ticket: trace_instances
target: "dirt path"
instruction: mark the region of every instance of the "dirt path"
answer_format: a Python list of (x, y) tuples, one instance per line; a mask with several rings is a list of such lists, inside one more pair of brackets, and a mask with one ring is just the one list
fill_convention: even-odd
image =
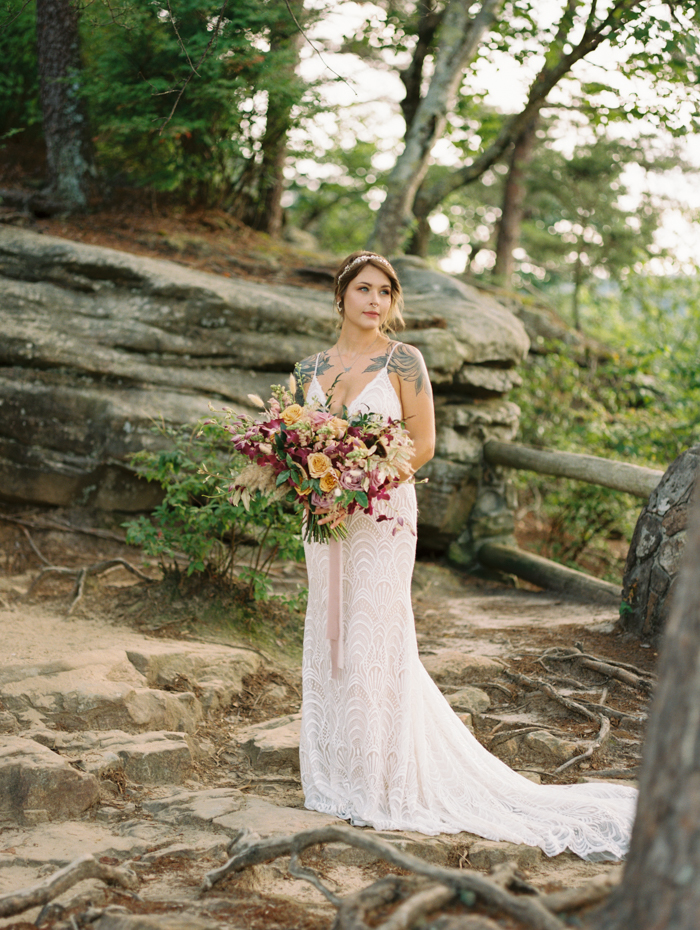
[[(203, 875), (226, 860), (227, 843), (243, 827), (271, 836), (324, 825), (332, 820), (304, 809), (298, 770), (299, 664), (255, 647), (224, 627), (204, 629), (193, 621), (163, 635), (124, 622), (123, 595), (136, 596), (133, 579), (119, 570), (94, 585), (72, 618), (64, 618), (70, 587), (65, 581), (28, 600), (20, 598), (37, 571), (27, 563), (20, 573), (0, 572), (0, 729), (6, 749), (0, 752), (0, 784), (4, 764), (23, 765), (32, 804), (0, 805), (0, 896), (32, 883), (88, 851), (104, 862), (134, 868), (142, 884), (137, 897), (94, 880), (81, 883), (62, 895), (41, 926), (69, 927), (71, 914), (80, 923), (89, 907), (102, 909), (100, 930), (109, 930), (109, 907), (157, 915), (163, 930), (171, 926), (174, 912), (187, 915), (188, 927), (309, 928), (330, 927), (335, 909), (311, 885), (290, 875), (284, 861), (257, 866), (199, 896)], [(614, 632), (615, 611), (496, 584), (466, 580), (443, 566), (420, 562), (413, 582), (417, 632), (423, 661), (462, 718), (484, 744), (533, 780), (570, 782), (599, 775), (630, 781), (636, 773), (642, 728), (629, 720), (643, 715), (646, 697), (628, 686), (566, 662), (549, 673), (538, 659), (547, 648), (580, 644), (585, 651), (650, 670), (656, 656)], [(525, 879), (539, 889), (568, 888), (619, 866), (584, 862), (567, 853), (549, 860), (535, 848), (485, 841), (471, 835), (427, 837), (416, 834), (389, 834), (392, 843), (429, 861), (486, 872), (507, 859), (514, 860)], [(561, 760), (581, 751), (595, 735), (596, 727), (537, 692), (519, 687), (503, 673), (504, 666), (531, 677), (558, 674), (561, 692), (610, 705), (630, 716), (626, 721), (612, 719), (613, 735), (599, 752), (558, 776), (551, 775)], [(392, 870), (369, 854), (332, 843), (305, 858), (337, 895), (346, 895)], [(77, 560), (114, 554), (121, 547), (98, 541), (81, 551), (74, 538), (58, 535), (41, 543)], [(277, 573), (286, 588), (303, 579), (303, 569), (295, 565)], [(0, 920), (0, 927), (24, 927), (40, 913), (36, 907), (20, 917)], [(57, 787), (48, 798), (31, 778), (38, 770)]]

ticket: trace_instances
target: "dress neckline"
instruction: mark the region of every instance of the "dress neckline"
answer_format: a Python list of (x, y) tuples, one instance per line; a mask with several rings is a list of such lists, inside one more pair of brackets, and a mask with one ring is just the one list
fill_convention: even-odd
[[(388, 376), (387, 368), (384, 367), (367, 383), (351, 402), (345, 404), (346, 409), (350, 409), (377, 380), (383, 375), (385, 375), (390, 386), (399, 401), (400, 399), (393, 384)], [(308, 398), (313, 388), (314, 384), (322, 396), (324, 404), (327, 402), (326, 394), (321, 385), (316, 374), (314, 374), (306, 396)]]

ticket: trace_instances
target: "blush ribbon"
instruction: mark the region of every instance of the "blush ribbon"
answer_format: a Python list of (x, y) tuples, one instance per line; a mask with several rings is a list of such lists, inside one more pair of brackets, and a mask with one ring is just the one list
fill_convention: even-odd
[(343, 641), (343, 619), (342, 615), (343, 585), (342, 541), (334, 538), (329, 541), (329, 575), (327, 621), (327, 638), (330, 642), (332, 678), (337, 679), (339, 675), (339, 670), (344, 668)]

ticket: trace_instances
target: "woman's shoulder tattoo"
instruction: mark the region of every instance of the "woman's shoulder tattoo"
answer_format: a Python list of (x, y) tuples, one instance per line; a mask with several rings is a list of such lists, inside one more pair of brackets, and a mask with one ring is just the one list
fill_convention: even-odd
[[(416, 395), (427, 389), (427, 380), (425, 374), (425, 370), (420, 353), (414, 347), (398, 342), (391, 356), (387, 369), (391, 373), (397, 373), (403, 381), (415, 383)], [(380, 357), (372, 359), (366, 370), (367, 372), (378, 371), (386, 365), (386, 354)]]
[(303, 404), (305, 396), (304, 386), (313, 379), (314, 373), (318, 376), (322, 375), (331, 367), (330, 354), (330, 349), (316, 355), (315, 354), (308, 357), (295, 365), (294, 371), (294, 375), (296, 383), (296, 389), (295, 400), (299, 403)]

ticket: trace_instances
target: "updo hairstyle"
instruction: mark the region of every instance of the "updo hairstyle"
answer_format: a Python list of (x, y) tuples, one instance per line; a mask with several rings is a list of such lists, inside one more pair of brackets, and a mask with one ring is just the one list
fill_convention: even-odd
[(367, 265), (371, 265), (385, 274), (390, 281), (391, 289), (391, 303), (389, 311), (379, 330), (384, 334), (405, 328), (405, 324), (402, 314), (404, 304), (402, 290), (397, 274), (388, 260), (376, 253), (362, 250), (353, 253), (344, 259), (337, 271), (334, 280), (334, 296), (336, 308), (342, 320), (344, 314), (343, 299), (349, 285), (363, 270)]

